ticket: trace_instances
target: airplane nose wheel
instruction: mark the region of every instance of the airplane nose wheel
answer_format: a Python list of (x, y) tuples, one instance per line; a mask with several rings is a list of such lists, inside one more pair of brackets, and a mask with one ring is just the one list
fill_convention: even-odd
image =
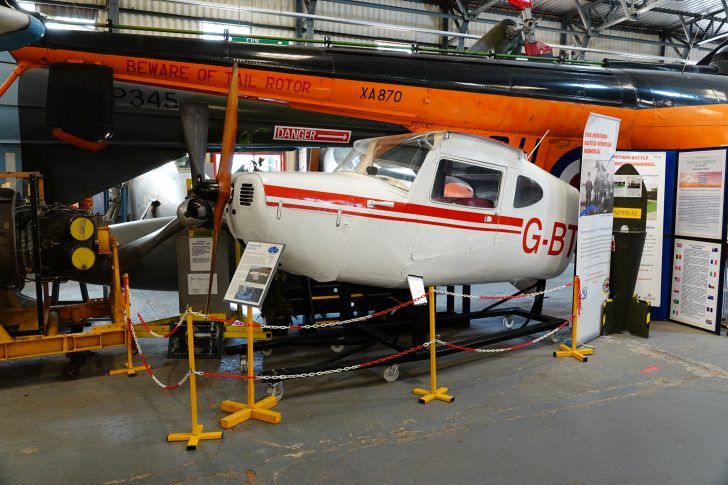
[(383, 375), (385, 381), (390, 382), (395, 382), (398, 378), (400, 373), (398, 364), (393, 364), (395, 365), (388, 366), (384, 368)]
[(503, 317), (502, 321), (503, 325), (506, 329), (510, 329), (512, 328), (514, 324), (513, 315), (507, 315)]
[(281, 401), (283, 397), (284, 393), (284, 385), (282, 381), (274, 383), (269, 383), (267, 389), (267, 395), (275, 397), (276, 401)]

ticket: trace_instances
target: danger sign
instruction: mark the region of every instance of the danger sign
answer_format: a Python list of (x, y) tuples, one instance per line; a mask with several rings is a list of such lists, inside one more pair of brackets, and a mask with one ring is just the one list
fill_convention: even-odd
[(348, 143), (351, 138), (351, 131), (343, 130), (336, 130), (300, 127), (282, 126), (275, 126), (273, 140), (280, 140), (302, 141), (313, 142), (336, 143)]

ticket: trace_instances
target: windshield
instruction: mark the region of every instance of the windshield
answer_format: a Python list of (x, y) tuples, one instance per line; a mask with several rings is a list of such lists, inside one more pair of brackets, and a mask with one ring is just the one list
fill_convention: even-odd
[(355, 141), (354, 148), (342, 163), (336, 168), (336, 172), (355, 172), (371, 176), (404, 190), (409, 190), (419, 170), (427, 155), (442, 138), (444, 133), (437, 132), (418, 135), (406, 134)]

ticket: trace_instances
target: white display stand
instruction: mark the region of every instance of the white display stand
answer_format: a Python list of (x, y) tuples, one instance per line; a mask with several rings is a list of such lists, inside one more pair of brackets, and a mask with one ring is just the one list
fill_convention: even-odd
[(285, 245), (250, 241), (246, 246), (240, 261), (232, 278), (224, 298), (227, 301), (249, 306), (260, 307), (265, 298), (276, 271), (278, 263)]

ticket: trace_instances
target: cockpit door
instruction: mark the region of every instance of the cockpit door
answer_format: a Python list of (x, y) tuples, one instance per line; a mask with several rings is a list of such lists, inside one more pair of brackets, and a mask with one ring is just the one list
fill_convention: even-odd
[(412, 260), (416, 262), (436, 258), (442, 258), (455, 251), (462, 253), (484, 250), (494, 245), (499, 228), (499, 220), (498, 215), (502, 184), (505, 177), (505, 168), (495, 165), (456, 159), (451, 157), (442, 157), (435, 161), (427, 191), (420, 189), (416, 198), (419, 204), (413, 204), (419, 217), (412, 224), (416, 226), (408, 233), (415, 236), (412, 251)]

